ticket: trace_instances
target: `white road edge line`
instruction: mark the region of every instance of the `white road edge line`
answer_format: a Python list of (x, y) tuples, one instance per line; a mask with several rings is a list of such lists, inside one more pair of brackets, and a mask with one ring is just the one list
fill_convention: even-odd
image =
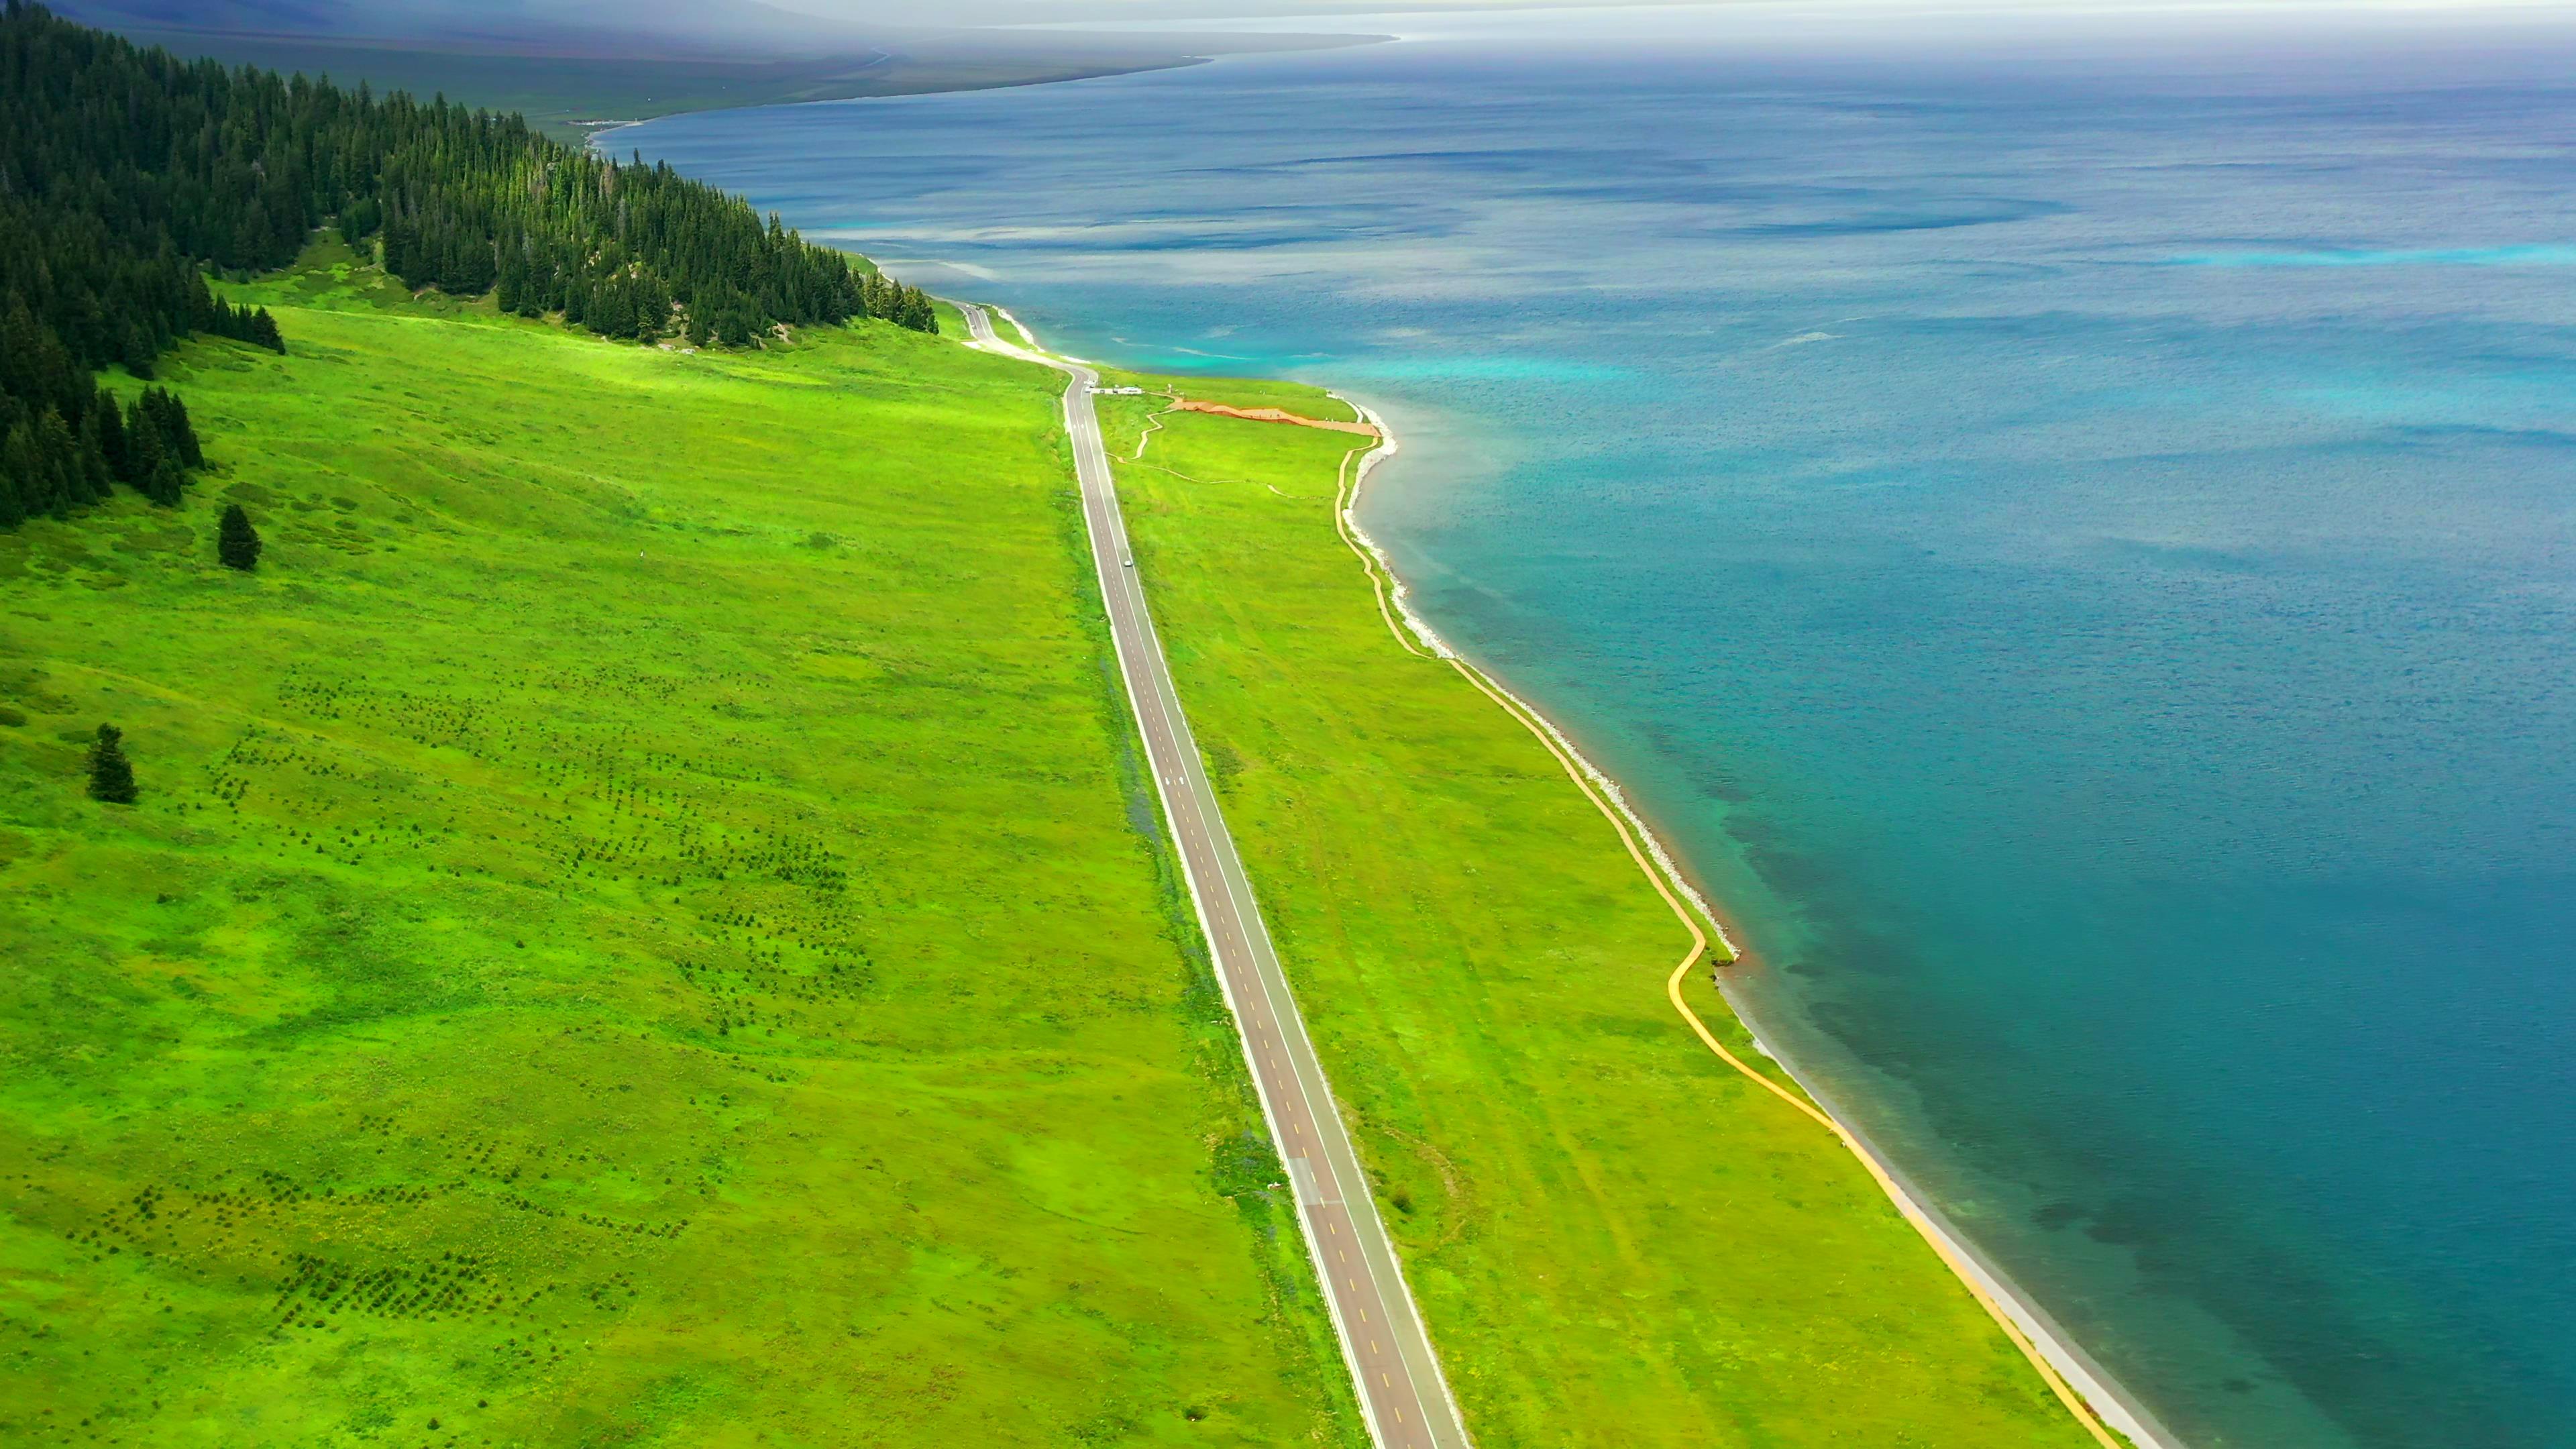
[[(1141, 650), (1150, 650), (1163, 687), (1150, 690), (1178, 769), (1170, 774), (1151, 757), (1154, 739), (1139, 692), (1140, 661), (1131, 658), (1114, 613), (1108, 620), (1122, 682), (1149, 756), (1147, 763), (1176, 846), (1189, 837), (1230, 842), (1220, 819), (1210, 819), (1213, 806), (1140, 583), (1128, 561), (1133, 557), (1097, 420), (1087, 403), (1099, 374), (1086, 364), (1006, 343), (995, 335), (981, 305), (958, 302), (975, 348), (1054, 368), (1070, 378), (1062, 403), (1064, 425), (1073, 445), (1083, 514), (1106, 610), (1113, 587), (1127, 607)], [(1343, 1179), (1361, 1169), (1338, 1110), (1316, 1111), (1317, 1100), (1329, 1107), (1334, 1100), (1271, 945), (1236, 852), (1211, 848), (1228, 904), (1258, 940), (1243, 948), (1252, 958), (1252, 976), (1284, 1038), (1290, 1026), (1305, 1054), (1290, 1050), (1289, 1074), (1311, 1120), (1332, 1122), (1323, 1138), (1325, 1169), (1331, 1173), (1344, 1214), (1351, 1219), (1381, 1307), (1394, 1316), (1385, 1280), (1392, 1276), (1410, 1332), (1398, 1335), (1397, 1350), (1434, 1449), (1467, 1449), (1472, 1443), (1393, 1247), (1361, 1175), (1356, 1185)], [(1356, 1397), (1374, 1442), (1387, 1443), (1355, 1341), (1323, 1272), (1323, 1246), (1305, 1195), (1291, 1183), (1291, 1195), (1328, 1312), (1359, 1392)], [(1222, 959), (1210, 961), (1236, 1030), (1270, 1136), (1284, 1163), (1291, 1153), (1247, 1024)], [(1215, 953), (1219, 938), (1208, 911), (1206, 889), (1186, 849), (1176, 849), (1203, 935)], [(1187, 795), (1200, 831), (1185, 837), (1174, 794)], [(1427, 1376), (1439, 1391), (1438, 1414), (1426, 1400), (1421, 1380)], [(1366, 1230), (1352, 1202), (1365, 1204)], [(1397, 1423), (1412, 1428), (1398, 1407)], [(1012, 319), (1024, 336), (1034, 336)]]

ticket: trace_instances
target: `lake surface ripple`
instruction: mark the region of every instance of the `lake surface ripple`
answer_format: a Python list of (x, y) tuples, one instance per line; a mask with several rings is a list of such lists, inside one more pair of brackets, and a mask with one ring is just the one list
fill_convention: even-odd
[(1365, 509), (1436, 626), (1567, 724), (1634, 793), (1749, 937), (1756, 1019), (2087, 1346), (2195, 1445), (2462, 1448), (2576, 1442), (2576, 397), (2576, 46), (2542, 21), (2390, 20), (2346, 36), (1816, 26), (1753, 6), (1720, 37), (1709, 14), (1446, 22), (1403, 43), (1044, 88), (679, 117), (613, 135), (943, 291), (1004, 302), (1064, 349), (1157, 369), (1288, 374), (1346, 388), (1386, 412), (1408, 443)]

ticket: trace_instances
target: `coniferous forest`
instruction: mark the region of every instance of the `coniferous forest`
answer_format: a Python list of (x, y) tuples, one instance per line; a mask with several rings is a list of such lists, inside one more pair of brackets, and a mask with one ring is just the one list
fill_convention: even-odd
[(204, 270), (248, 272), (285, 266), (326, 220), (408, 285), (470, 296), (494, 291), (501, 309), (532, 317), (554, 314), (603, 336), (649, 342), (676, 335), (699, 347), (756, 345), (778, 326), (838, 324), (863, 315), (935, 332), (929, 297), (760, 217), (743, 201), (656, 165), (626, 164), (539, 136), (521, 119), (268, 72), (179, 59), (10, 0), (0, 18), (0, 528), (37, 514), (67, 514), (122, 483), (169, 504), (203, 456), (180, 399), (160, 388), (121, 408), (94, 375), (112, 364), (149, 379), (154, 358), (180, 338), (207, 333), (285, 352), (288, 343), (266, 311), (232, 307), (209, 289)]

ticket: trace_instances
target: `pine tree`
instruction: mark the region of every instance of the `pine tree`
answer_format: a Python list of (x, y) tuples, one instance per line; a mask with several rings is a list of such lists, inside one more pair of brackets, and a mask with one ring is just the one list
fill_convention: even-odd
[(262, 307), (250, 316), (247, 339), (280, 355), (285, 355), (287, 351), (282, 335), (274, 319), (267, 309)]
[(36, 450), (34, 430), (24, 422), (10, 428), (0, 439), (0, 483), (5, 483), (8, 495), (0, 504), (0, 517), (5, 517), (7, 526), (14, 527), (26, 518), (43, 515), (50, 506), (43, 463)]
[(186, 468), (200, 468), (206, 465), (201, 445), (183, 402), (176, 394), (165, 392), (166, 405), (175, 444), (174, 453)]
[(373, 249), (368, 240), (376, 232), (382, 209), (374, 196), (354, 197), (343, 209), (339, 221), (339, 228), (346, 243), (363, 258), (369, 257)]
[(79, 454), (85, 502), (102, 502), (111, 496), (114, 471), (108, 457), (105, 433), (106, 420), (117, 416), (112, 400), (106, 400), (103, 406), (95, 404), (84, 413), (79, 436)]
[(615, 337), (629, 335), (633, 331), (635, 320), (629, 288), (621, 281), (604, 283), (593, 301), (586, 325), (603, 336)]
[(130, 321), (121, 329), (118, 359), (132, 377), (147, 380), (155, 377), (152, 362), (154, 348), (151, 333), (138, 323)]
[(181, 503), (186, 479), (183, 471), (166, 456), (143, 484), (143, 491), (150, 502), (163, 507), (176, 507)]
[(671, 324), (672, 300), (668, 290), (657, 280), (649, 276), (639, 280), (636, 295), (636, 336), (639, 341), (649, 344), (661, 337)]
[(251, 571), (256, 569), (264, 545), (242, 506), (231, 503), (219, 519), (218, 552), (221, 563), (236, 570)]
[(89, 414), (94, 423), (102, 455), (113, 477), (127, 480), (129, 442), (121, 409), (113, 394), (100, 387), (94, 398)]
[(150, 388), (144, 393), (141, 403), (146, 415), (160, 434), (165, 454), (182, 468), (199, 468), (205, 463), (201, 447), (182, 402), (176, 395), (163, 388)]
[(34, 435), (34, 445), (47, 478), (46, 508), (58, 517), (89, 501), (77, 440), (58, 412), (48, 408), (37, 420)]
[(138, 400), (128, 416), (126, 430), (125, 468), (120, 476), (128, 484), (149, 494), (151, 480), (166, 462), (167, 453), (160, 429)]
[(150, 389), (139, 399), (129, 422), (129, 453), (133, 459), (135, 474), (131, 481), (152, 503), (171, 508), (179, 504), (186, 477), (166, 424), (167, 410), (158, 400), (170, 396), (158, 389)]
[(121, 747), (122, 731), (110, 724), (100, 724), (88, 758), (88, 793), (91, 798), (108, 803), (133, 804), (137, 797), (137, 788), (131, 764)]
[(0, 530), (15, 529), (30, 515), (25, 484), (19, 472), (14, 452), (8, 445), (8, 438), (0, 436)]

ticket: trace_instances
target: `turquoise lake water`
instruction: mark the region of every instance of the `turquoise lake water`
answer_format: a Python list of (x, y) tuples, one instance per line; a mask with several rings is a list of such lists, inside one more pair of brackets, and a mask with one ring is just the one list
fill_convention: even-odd
[(1386, 413), (1406, 442), (1363, 510), (1437, 628), (1560, 719), (1633, 793), (1748, 940), (1754, 1016), (2022, 1284), (2190, 1444), (2447, 1449), (2576, 1444), (2576, 368), (2576, 32), (2562, 23), (2384, 15), (2351, 34), (2214, 19), (2112, 28), (1801, 23), (1756, 6), (1739, 13), (1346, 23), (1407, 32), (1403, 43), (1028, 90), (677, 117), (613, 135), (946, 293), (1004, 302), (1059, 348), (1158, 369), (1283, 374), (1344, 387)]

